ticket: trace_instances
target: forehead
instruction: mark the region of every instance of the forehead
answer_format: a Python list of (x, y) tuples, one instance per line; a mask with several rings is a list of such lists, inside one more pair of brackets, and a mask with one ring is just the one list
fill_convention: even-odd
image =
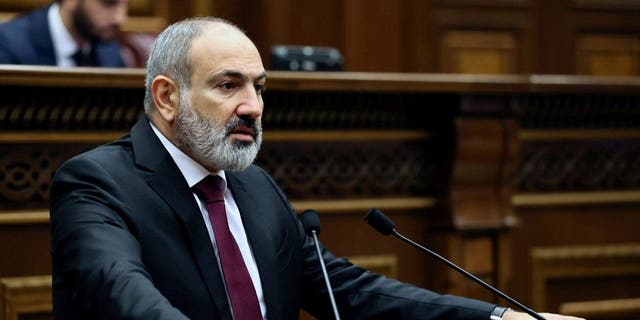
[(264, 71), (258, 50), (248, 37), (238, 30), (230, 26), (219, 23), (211, 23), (205, 26), (201, 35), (193, 39), (189, 53), (191, 62), (195, 73), (199, 71), (209, 73), (224, 69), (234, 69), (250, 76)]

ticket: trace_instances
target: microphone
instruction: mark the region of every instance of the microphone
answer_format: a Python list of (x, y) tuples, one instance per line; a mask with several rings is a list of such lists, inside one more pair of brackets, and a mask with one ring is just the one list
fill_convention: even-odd
[(518, 307), (533, 317), (540, 320), (545, 320), (545, 318), (541, 316), (534, 311), (520, 303), (514, 299), (488, 284), (445, 258), (425, 247), (413, 241), (396, 231), (394, 223), (379, 210), (375, 208), (369, 210), (369, 211), (365, 217), (365, 221), (384, 236), (392, 234), (401, 240), (423, 251), (439, 260), (460, 273), (501, 297)]
[(313, 240), (324, 277), (326, 287), (328, 291), (333, 312), (336, 320), (340, 320), (338, 311), (333, 294), (332, 289), (321, 252), (317, 237), (320, 231), (320, 222), (318, 214), (315, 210), (307, 209), (301, 215), (300, 219), (303, 225), (306, 234), (314, 239)]

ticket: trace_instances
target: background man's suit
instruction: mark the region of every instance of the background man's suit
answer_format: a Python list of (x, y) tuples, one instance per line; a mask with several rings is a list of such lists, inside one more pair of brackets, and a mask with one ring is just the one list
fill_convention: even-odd
[[(0, 25), (0, 64), (43, 65), (56, 65), (56, 59), (52, 40), (49, 28), (47, 14), (49, 7), (39, 9)], [(121, 55), (121, 47), (116, 41), (109, 42), (99, 42), (95, 44), (97, 66), (106, 67), (125, 67), (125, 63)]]
[[(60, 167), (53, 181), (51, 197), (51, 211), (54, 315), (58, 320), (114, 318), (143, 319), (231, 319), (222, 278), (203, 219), (192, 193), (172, 158), (154, 134), (146, 117), (142, 117), (129, 134), (117, 141), (71, 159)], [(332, 318), (331, 309), (313, 244), (305, 235), (292, 207), (275, 183), (262, 169), (252, 166), (242, 173), (226, 172), (228, 186), (236, 199), (249, 242), (259, 270), (269, 319), (297, 319), (300, 306), (321, 318)], [(372, 318), (391, 319), (488, 319), (494, 305), (474, 300), (437, 294), (368, 272), (323, 250), (338, 306), (344, 319)]]

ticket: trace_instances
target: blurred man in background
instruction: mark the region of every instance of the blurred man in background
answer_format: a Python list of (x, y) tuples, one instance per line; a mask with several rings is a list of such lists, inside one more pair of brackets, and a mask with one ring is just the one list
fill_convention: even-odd
[(58, 0), (48, 6), (17, 17), (12, 20), (0, 25), (0, 64), (14, 64), (70, 66), (125, 67), (125, 63), (121, 54), (121, 46), (115, 40), (127, 18), (129, 0)]

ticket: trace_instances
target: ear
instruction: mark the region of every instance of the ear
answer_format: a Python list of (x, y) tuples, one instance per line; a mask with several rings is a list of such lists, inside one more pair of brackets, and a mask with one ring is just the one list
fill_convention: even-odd
[(161, 117), (169, 124), (172, 124), (175, 119), (176, 118), (179, 104), (179, 96), (180, 92), (178, 86), (170, 78), (160, 75), (153, 79), (151, 86), (151, 92), (156, 110)]

